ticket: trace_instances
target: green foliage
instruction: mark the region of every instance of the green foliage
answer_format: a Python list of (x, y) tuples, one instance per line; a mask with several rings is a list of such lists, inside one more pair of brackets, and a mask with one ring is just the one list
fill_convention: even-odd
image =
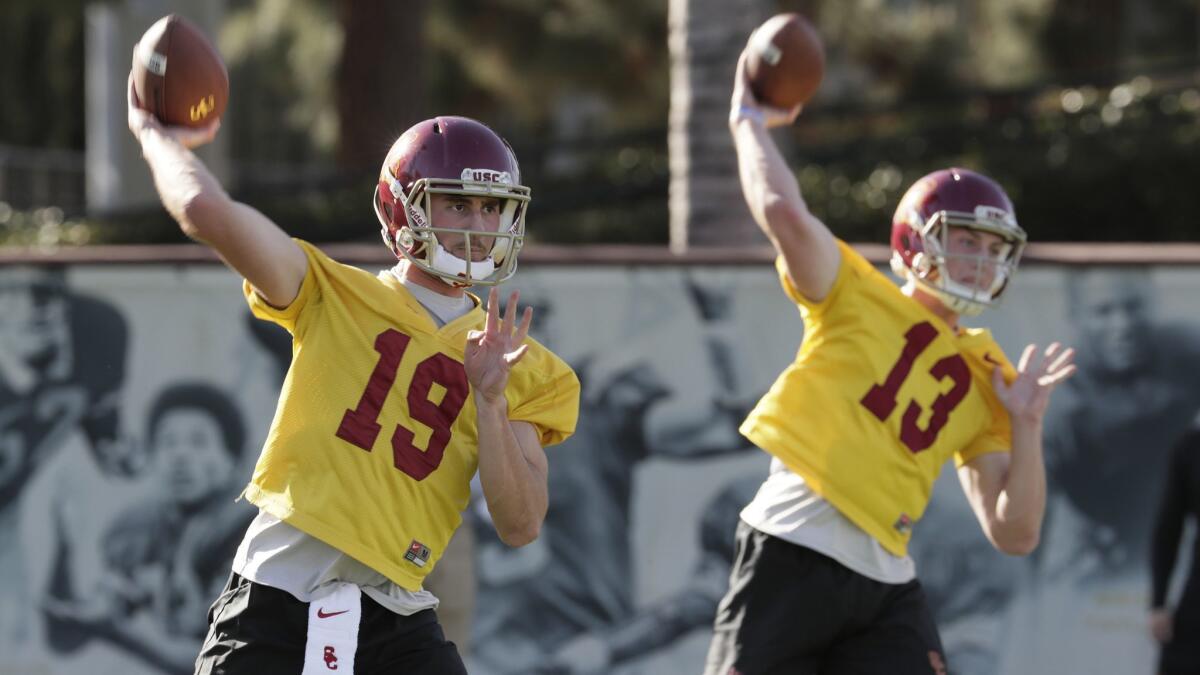
[[(815, 18), (828, 47), (830, 70), (827, 84), (794, 129), (793, 166), (811, 207), (848, 239), (880, 241), (901, 190), (928, 170), (956, 164), (978, 168), (999, 178), (1014, 196), (1022, 222), (1037, 240), (1107, 239), (1194, 240), (1188, 218), (1200, 208), (1200, 193), (1191, 186), (1200, 172), (1200, 93), (1192, 89), (1200, 37), (1195, 0), (1137, 3), (1130, 0), (1009, 0), (995, 3), (958, 0), (780, 0), (780, 10), (800, 10)], [(423, 25), (420, 55), (381, 64), (363, 86), (385, 87), (395, 82), (397, 69), (421, 69), (420, 110), (475, 116), (493, 125), (513, 143), (535, 196), (529, 217), (533, 236), (553, 242), (666, 242), (667, 234), (666, 118), (669, 98), (666, 0), (414, 0), (405, 13)], [(227, 0), (228, 17), (218, 41), (232, 71), (231, 124), (236, 194), (284, 224), (294, 234), (317, 240), (374, 239), (377, 228), (368, 205), (373, 177), (339, 170), (338, 70), (346, 45), (338, 23), (347, 12), (373, 5), (352, 0)], [(6, 0), (0, 4), (0, 146), (83, 150), (83, 0)], [(161, 210), (100, 221), (76, 221), (52, 209), (17, 211), (0, 205), (0, 243), (179, 241), (182, 237)], [(0, 183), (14, 170), (0, 153)]]
[(46, 207), (29, 211), (16, 210), (4, 202), (0, 202), (0, 246), (17, 246), (47, 248), (59, 246), (85, 245), (93, 241), (94, 227), (80, 219), (67, 219), (62, 210), (55, 207)]
[(668, 97), (665, 0), (498, 0), (494, 2), (460, 1), (431, 3), (428, 10), (427, 31), (432, 106), (440, 110), (472, 112), (513, 134), (543, 134), (562, 122), (555, 119), (565, 101), (573, 97), (595, 97), (603, 101), (607, 113), (597, 118), (598, 132), (655, 126), (665, 119)]
[(801, 167), (797, 176), (810, 207), (844, 238), (856, 241), (884, 240), (895, 205), (906, 186), (929, 171), (955, 165), (981, 170), (1001, 181), (1013, 199), (1021, 223), (1036, 241), (1194, 241), (1193, 215), (1200, 206), (1193, 186), (1200, 167), (1200, 90), (1141, 77), (1111, 88), (1058, 88), (1008, 94), (976, 94), (949, 105), (911, 107), (853, 117), (815, 111), (797, 125), (793, 166)]
[(306, 163), (329, 158), (337, 145), (337, 115), (333, 92), (333, 73), (342, 48), (342, 35), (328, 2), (317, 0), (248, 0), (232, 4), (217, 42), (230, 71), (231, 91), (229, 115), (235, 139), (231, 150), (234, 160)]

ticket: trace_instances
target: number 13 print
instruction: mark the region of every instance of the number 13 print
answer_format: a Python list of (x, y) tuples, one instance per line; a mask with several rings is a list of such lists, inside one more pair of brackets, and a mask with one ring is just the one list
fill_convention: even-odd
[[(940, 431), (948, 421), (950, 413), (961, 403), (970, 389), (971, 379), (969, 368), (964, 359), (958, 353), (939, 359), (928, 372), (937, 380), (951, 379), (953, 387), (936, 398), (931, 406), (932, 413), (926, 428), (922, 429), (917, 423), (923, 411), (919, 404), (910, 400), (901, 419), (900, 441), (915, 454), (931, 447)], [(881, 421), (886, 421), (898, 405), (896, 398), (901, 385), (908, 377), (918, 356), (925, 351), (938, 335), (936, 328), (928, 322), (922, 322), (912, 326), (905, 335), (906, 343), (897, 361), (891, 369), (883, 383), (873, 385), (859, 402)]]
[[(407, 403), (411, 419), (429, 427), (433, 431), (424, 452), (413, 444), (415, 432), (397, 423), (391, 438), (394, 466), (417, 481), (422, 480), (439, 467), (452, 433), (450, 428), (461, 411), (470, 389), (463, 364), (439, 352), (417, 364), (407, 390)], [(389, 328), (378, 335), (374, 347), (380, 356), (355, 409), (345, 411), (336, 436), (370, 453), (382, 428), (377, 420), (396, 379), (401, 359), (411, 340), (410, 336)], [(428, 398), (434, 383), (444, 388), (445, 392), (440, 403), (435, 404)]]

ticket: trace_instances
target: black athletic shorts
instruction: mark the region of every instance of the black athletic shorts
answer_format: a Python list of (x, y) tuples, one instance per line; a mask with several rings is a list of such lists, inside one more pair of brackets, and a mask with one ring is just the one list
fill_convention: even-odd
[(903, 584), (884, 584), (861, 575), (819, 553), (760, 532), (739, 521), (730, 589), (719, 605), (704, 675), (945, 675), (947, 671), (939, 635), (920, 584), (916, 580)]
[[(279, 589), (255, 583), (233, 573), (225, 589), (209, 611), (209, 630), (196, 663), (195, 675), (300, 675), (304, 669), (306, 647), (310, 650), (310, 605)], [(320, 669), (334, 675), (415, 674), (444, 675), (466, 674), (466, 670), (455, 645), (447, 641), (432, 608), (407, 617), (393, 613), (362, 593), (353, 670), (346, 668), (347, 663), (332, 646), (315, 645), (324, 658), (315, 660)], [(329, 618), (334, 621), (342, 612), (329, 608)]]

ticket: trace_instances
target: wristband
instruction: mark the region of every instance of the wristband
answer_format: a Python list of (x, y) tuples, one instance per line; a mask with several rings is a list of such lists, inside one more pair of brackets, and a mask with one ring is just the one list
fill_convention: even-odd
[(755, 107), (743, 104), (738, 107), (733, 116), (734, 121), (748, 120), (758, 124), (765, 124), (765, 115), (761, 110)]

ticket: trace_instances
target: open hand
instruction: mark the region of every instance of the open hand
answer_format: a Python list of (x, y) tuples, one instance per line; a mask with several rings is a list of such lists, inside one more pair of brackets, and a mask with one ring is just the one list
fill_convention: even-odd
[(524, 344), (532, 318), (533, 311), (531, 307), (525, 307), (519, 326), (516, 320), (519, 294), (516, 290), (510, 295), (503, 320), (499, 318), (498, 288), (493, 287), (489, 292), (487, 304), (487, 316), (484, 331), (469, 331), (464, 354), (464, 363), (468, 379), (476, 395), (489, 402), (494, 402), (503, 398), (510, 370), (527, 353), (528, 345)]
[(997, 395), (1013, 419), (1039, 424), (1044, 417), (1051, 393), (1055, 387), (1075, 373), (1076, 367), (1073, 362), (1075, 351), (1070, 348), (1063, 350), (1060, 343), (1055, 342), (1048, 346), (1040, 358), (1035, 357), (1038, 350), (1037, 345), (1031, 344), (1025, 348), (1018, 365), (1016, 378), (1011, 384), (1005, 384), (1000, 367), (993, 369), (993, 385)]

